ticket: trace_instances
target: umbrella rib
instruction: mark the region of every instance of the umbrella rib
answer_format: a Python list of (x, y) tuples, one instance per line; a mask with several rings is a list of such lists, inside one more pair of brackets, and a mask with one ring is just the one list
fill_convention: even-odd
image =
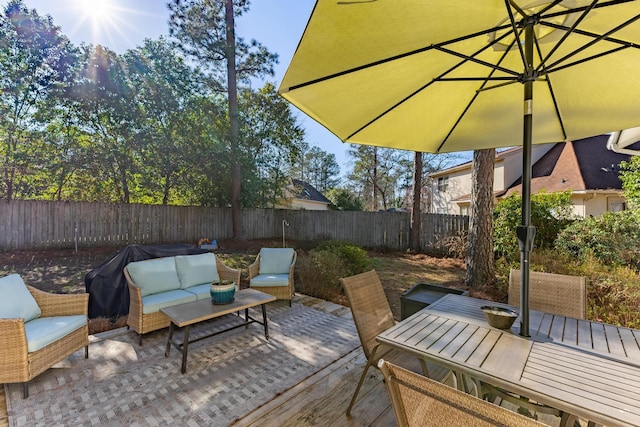
[[(442, 78), (464, 64), (469, 57), (464, 56), (465, 61), (461, 61), (431, 80), (431, 81), (425, 84), (391, 106), (350, 134), (346, 139), (348, 140), (358, 133), (372, 124), (388, 113), (437, 81), (454, 80), (454, 79), (448, 79)], [(499, 37), (492, 42), (473, 53), (474, 56), (477, 55), (500, 41), (507, 36), (508, 32)], [(496, 72), (493, 68), (488, 77), (476, 78), (468, 78), (468, 80), (481, 80), (486, 82), (488, 80), (504, 80), (509, 78), (491, 78), (491, 73)], [(506, 56), (511, 46), (505, 52), (498, 62), (499, 65)], [(511, 79), (516, 80), (516, 77)]]
[[(536, 74), (533, 69), (532, 64), (528, 64), (525, 57), (525, 53), (523, 49), (523, 44), (521, 38), (521, 32), (518, 31), (512, 8), (513, 8), (523, 17), (523, 21), (532, 19), (532, 16), (530, 16), (512, 0), (505, 0), (505, 7), (509, 16), (509, 19), (511, 23), (513, 34), (518, 41), (517, 45), (525, 72), (526, 76), (522, 78), (533, 78)], [(562, 2), (564, 0), (554, 0), (538, 13), (536, 14), (538, 17)], [(594, 4), (599, 0), (593, 0)], [(536, 71), (540, 68), (538, 67)]]
[(508, 13), (510, 22), (514, 36), (518, 41), (517, 46), (519, 50), (520, 56), (523, 64), (526, 68), (526, 63), (525, 56), (522, 45), (520, 36), (520, 32), (518, 32), (515, 20), (512, 9), (510, 5), (518, 11), (523, 17), (526, 16), (525, 12), (516, 4), (511, 0), (505, 0), (505, 7)]
[[(546, 19), (561, 16), (583, 11), (586, 9), (590, 8), (590, 6), (580, 6), (582, 7), (577, 7), (556, 12), (554, 12), (544, 16), (540, 15), (540, 19)], [(635, 0), (612, 0), (606, 2), (595, 5), (595, 9), (613, 6), (630, 2), (637, 1)], [(550, 8), (546, 8), (545, 11), (549, 9)]]
[[(509, 28), (511, 25), (502, 25), (473, 33), (443, 42), (424, 47), (369, 63), (314, 79), (288, 87), (288, 91), (291, 91), (322, 82), (347, 75), (383, 64), (428, 51), (445, 45), (452, 44), (469, 39), (503, 30)], [(497, 42), (497, 40), (487, 46), (489, 47)]]
[(596, 5), (599, 0), (593, 0), (590, 6), (584, 10), (580, 16), (574, 23), (569, 30), (565, 32), (559, 41), (553, 47), (549, 52), (545, 58), (541, 60), (540, 64), (537, 67), (537, 71), (545, 67), (545, 63), (566, 40), (574, 31), (577, 27), (591, 11)]
[[(543, 79), (538, 79), (547, 81), (547, 86), (552, 100), (557, 119), (563, 135), (563, 139), (567, 140), (567, 135), (564, 123), (558, 104), (557, 98), (554, 91), (552, 83), (548, 75)], [(535, 43), (536, 49), (538, 53), (538, 56), (541, 60), (542, 56), (542, 51), (540, 47), (539, 43), (537, 39), (535, 39)]]
[[(574, 32), (583, 35), (593, 37), (594, 39), (588, 43), (561, 58), (547, 67), (551, 69), (571, 57), (576, 55), (586, 49), (603, 40), (623, 45), (622, 47), (639, 47), (636, 44), (615, 38), (608, 37), (609, 35), (614, 33), (640, 19), (640, 14), (639, 14), (603, 34), (597, 34), (578, 29), (574, 29)], [(541, 24), (558, 29), (567, 29), (565, 27), (546, 22)]]
[(455, 51), (438, 46), (434, 45), (434, 49), (438, 50), (445, 53), (465, 59), (467, 61), (473, 62), (490, 68), (494, 71), (498, 70), (503, 72), (509, 74), (516, 76), (520, 76), (520, 73), (506, 68), (495, 65), (485, 61), (480, 60), (471, 56), (466, 55)]
[(440, 82), (449, 81), (499, 81), (516, 82), (520, 81), (520, 75), (512, 77), (437, 77), (432, 80), (435, 81), (442, 81)]
[[(550, 3), (539, 12), (539, 15), (541, 15), (545, 13), (557, 5), (563, 2), (565, 0), (556, 0)], [(596, 2), (600, 0), (594, 0)]]
[[(485, 88), (485, 87), (489, 79), (492, 79), (491, 74), (497, 70), (493, 69), (485, 81), (476, 91), (476, 92), (465, 108), (459, 116), (456, 121), (450, 129), (440, 145), (438, 147), (436, 151), (439, 152), (468, 111), (469, 109), (481, 92), (489, 88)], [(515, 38), (509, 47), (502, 55), (496, 64), (500, 64), (506, 57), (509, 51), (513, 47), (513, 43), (515, 43)], [(502, 86), (510, 83), (506, 83), (502, 85), (494, 86), (497, 87)]]
[[(520, 83), (522, 82), (518, 79), (519, 80), (513, 80), (503, 83), (477, 89), (477, 92), (482, 92), (502, 87), (516, 83)], [(498, 80), (497, 78), (489, 78), (488, 81), (491, 81)]]
[(619, 46), (619, 47), (612, 49), (608, 51), (593, 55), (589, 57), (585, 58), (553, 68), (550, 68), (541, 74), (549, 74), (580, 64), (609, 55), (628, 48), (631, 46)]

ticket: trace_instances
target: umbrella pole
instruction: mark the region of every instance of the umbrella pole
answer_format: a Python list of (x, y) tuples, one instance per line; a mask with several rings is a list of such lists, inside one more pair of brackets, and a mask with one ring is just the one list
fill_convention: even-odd
[(533, 72), (533, 22), (529, 22), (525, 27), (525, 55), (526, 67), (524, 79), (524, 106), (523, 129), (523, 164), (522, 187), (522, 218), (521, 225), (516, 229), (521, 255), (520, 262), (521, 266), (520, 270), (521, 278), (520, 306), (521, 310), (520, 317), (520, 336), (529, 337), (529, 271), (530, 253), (532, 249), (535, 233), (535, 227), (531, 226), (531, 194), (532, 164), (531, 166), (533, 103), (533, 83), (535, 79)]

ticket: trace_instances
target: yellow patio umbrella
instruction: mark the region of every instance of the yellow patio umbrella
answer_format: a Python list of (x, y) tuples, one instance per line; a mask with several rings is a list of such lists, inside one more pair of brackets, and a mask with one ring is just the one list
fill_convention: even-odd
[(523, 198), (522, 223), (517, 231), (521, 248), (521, 335), (529, 336), (528, 288), (529, 280), (529, 256), (535, 230), (530, 224), (531, 144), (559, 142), (640, 126), (640, 2), (628, 0), (548, 0), (544, 1), (496, 0), (318, 0), (299, 44), (279, 89), (281, 95), (345, 142), (427, 152), (450, 152), (523, 145)]

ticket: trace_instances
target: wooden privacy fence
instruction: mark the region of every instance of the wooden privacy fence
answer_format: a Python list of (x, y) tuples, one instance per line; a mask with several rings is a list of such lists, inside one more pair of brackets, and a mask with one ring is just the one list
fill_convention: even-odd
[[(197, 243), (200, 238), (221, 240), (232, 238), (232, 224), (231, 209), (191, 206), (170, 206), (156, 205), (34, 201), (13, 200), (9, 202), (2, 200), (0, 204), (0, 250), (42, 248), (80, 248), (94, 246), (125, 246), (131, 244), (148, 244)], [(410, 224), (410, 214), (402, 212), (362, 212), (316, 211), (275, 209), (248, 209), (241, 212), (246, 239), (283, 238), (304, 241), (331, 239), (347, 240), (364, 247), (404, 250), (408, 247)], [(422, 214), (422, 229), (421, 240), (424, 246), (432, 245), (438, 237), (457, 233), (468, 228), (468, 217), (454, 215)]]

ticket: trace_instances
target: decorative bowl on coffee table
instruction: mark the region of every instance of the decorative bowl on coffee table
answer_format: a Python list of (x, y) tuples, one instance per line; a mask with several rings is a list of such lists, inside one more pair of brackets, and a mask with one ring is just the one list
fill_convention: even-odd
[(518, 315), (516, 311), (506, 308), (495, 306), (482, 306), (481, 308), (484, 314), (486, 319), (490, 326), (501, 329), (510, 329)]
[(211, 286), (210, 291), (211, 299), (213, 304), (229, 304), (234, 300), (234, 296), (236, 291), (236, 286), (235, 282), (226, 280), (219, 282), (213, 282)]

